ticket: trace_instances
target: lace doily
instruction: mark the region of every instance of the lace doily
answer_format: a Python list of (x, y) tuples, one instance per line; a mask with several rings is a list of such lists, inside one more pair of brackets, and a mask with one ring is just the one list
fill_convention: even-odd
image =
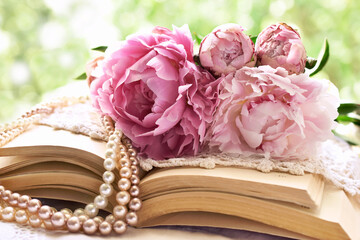
[[(179, 158), (157, 161), (150, 159), (141, 159), (140, 164), (143, 169), (148, 171), (155, 167), (197, 166), (207, 168), (213, 168), (217, 165), (228, 166), (238, 166), (255, 169), (264, 172), (276, 171), (285, 172), (296, 175), (303, 175), (305, 172), (319, 174), (340, 188), (352, 195), (360, 195), (360, 160), (359, 153), (355, 152), (349, 145), (341, 140), (334, 137), (334, 138), (326, 141), (322, 143), (316, 157), (306, 160), (291, 160), (287, 161), (274, 159), (268, 159), (261, 156), (253, 156), (247, 157), (230, 155), (225, 153), (219, 154), (204, 153), (193, 157)], [(43, 118), (40, 123), (48, 125), (56, 128), (68, 130), (77, 133), (81, 133), (96, 139), (106, 140), (107, 137), (98, 115), (89, 103), (85, 103), (63, 108), (56, 109), (54, 113)]]

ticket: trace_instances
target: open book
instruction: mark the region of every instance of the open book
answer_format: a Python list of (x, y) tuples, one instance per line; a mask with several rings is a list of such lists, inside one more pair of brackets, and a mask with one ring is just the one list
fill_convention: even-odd
[[(212, 169), (184, 167), (154, 169), (147, 173), (141, 173), (141, 196), (143, 206), (139, 213), (139, 227), (166, 225), (186, 225), (219, 227), (241, 229), (300, 239), (360, 239), (360, 208), (357, 203), (343, 192), (323, 180), (321, 176), (309, 174), (298, 176), (275, 172), (263, 173), (255, 170), (232, 167), (219, 167)], [(10, 190), (36, 197), (64, 200), (83, 203), (90, 203), (98, 193), (99, 186), (102, 182), (103, 164), (103, 155), (105, 151), (105, 143), (91, 139), (86, 136), (44, 126), (34, 126), (0, 149), (0, 183)], [(115, 197), (109, 199), (108, 212), (116, 204)], [(113, 187), (118, 190), (115, 180)], [(118, 172), (114, 174), (119, 178)]]

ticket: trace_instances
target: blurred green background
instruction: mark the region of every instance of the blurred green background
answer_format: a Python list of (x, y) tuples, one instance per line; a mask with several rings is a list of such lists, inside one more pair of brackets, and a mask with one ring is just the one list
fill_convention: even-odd
[(75, 77), (84, 71), (85, 64), (94, 55), (88, 49), (101, 45), (105, 45), (112, 41), (123, 39), (129, 34), (158, 25), (171, 28), (172, 24), (179, 26), (188, 23), (192, 32), (205, 35), (218, 25), (229, 22), (234, 22), (246, 27), (248, 34), (257, 35), (264, 27), (277, 22), (285, 22), (300, 30), (301, 35), (309, 56), (316, 57), (326, 36), (329, 40), (331, 56), (327, 66), (317, 77), (328, 78), (340, 88), (342, 100), (350, 101), (360, 101), (360, 66), (360, 1), (352, 0), (308, 0), (304, 1), (284, 0), (256, 0), (252, 1), (230, 0), (199, 0), (195, 1), (185, 0), (177, 1), (155, 0), (22, 0), (12, 1), (2, 0), (0, 4), (0, 122), (4, 122), (25, 111), (33, 104), (40, 101), (42, 94), (70, 82)]

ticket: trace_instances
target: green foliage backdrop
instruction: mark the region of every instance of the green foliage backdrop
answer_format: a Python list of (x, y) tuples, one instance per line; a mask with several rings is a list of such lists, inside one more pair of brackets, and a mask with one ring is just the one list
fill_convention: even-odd
[(0, 122), (7, 120), (24, 111), (41, 99), (41, 95), (48, 91), (68, 83), (76, 76), (84, 71), (84, 65), (93, 56), (88, 49), (101, 45), (105, 45), (112, 41), (124, 39), (129, 34), (158, 25), (171, 28), (172, 24), (179, 26), (188, 23), (192, 32), (205, 35), (218, 25), (229, 22), (238, 23), (247, 28), (247, 34), (257, 35), (264, 27), (277, 22), (285, 22), (300, 30), (308, 55), (316, 58), (325, 37), (329, 39), (331, 54), (328, 64), (322, 73), (317, 76), (331, 79), (341, 90), (342, 99), (360, 101), (360, 82), (358, 78), (360, 74), (360, 1), (352, 0), (305, 0), (301, 1), (289, 0), (255, 0), (251, 1), (233, 0), (199, 0), (195, 1), (185, 0), (177, 1), (155, 0), (31, 0), (17, 0), (15, 1), (0, 1)]

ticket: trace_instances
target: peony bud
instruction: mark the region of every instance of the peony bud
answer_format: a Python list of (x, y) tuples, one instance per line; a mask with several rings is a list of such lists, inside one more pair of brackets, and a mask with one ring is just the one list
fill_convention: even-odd
[(256, 42), (255, 50), (257, 57), (258, 61), (258, 65), (269, 65), (274, 68), (281, 67), (285, 68), (290, 74), (299, 74), (304, 72), (306, 61), (306, 52), (301, 40), (299, 33), (285, 23), (281, 23), (272, 25), (263, 30), (259, 35)]
[(98, 66), (98, 62), (103, 60), (104, 58), (104, 56), (100, 56), (90, 61), (86, 64), (86, 76), (87, 76), (86, 80), (88, 84), (88, 86), (90, 86), (92, 81), (96, 79), (96, 77), (92, 76), (92, 73), (94, 69)]
[(256, 61), (253, 59), (254, 55), (254, 45), (251, 39), (243, 33), (244, 29), (238, 24), (229, 23), (227, 24), (221, 25), (216, 28), (202, 40), (200, 47), (199, 55), (200, 61), (202, 66), (208, 69), (217, 76), (234, 72), (244, 66), (254, 66)]

